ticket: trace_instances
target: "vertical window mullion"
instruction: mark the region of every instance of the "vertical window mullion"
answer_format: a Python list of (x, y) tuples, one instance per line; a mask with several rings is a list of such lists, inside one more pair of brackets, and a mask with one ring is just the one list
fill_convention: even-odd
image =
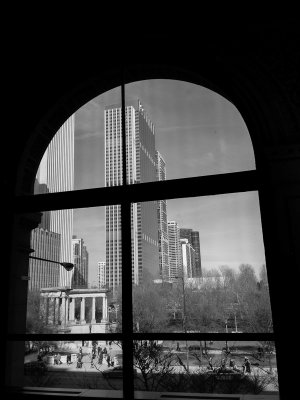
[[(134, 399), (134, 383), (132, 347), (133, 315), (132, 317), (132, 277), (131, 254), (131, 206), (130, 199), (125, 199), (121, 203), (121, 235), (122, 241), (121, 245), (122, 251), (122, 323), (123, 341), (122, 345), (123, 353), (123, 397), (126, 399)], [(122, 176), (123, 180), (123, 186), (127, 185), (127, 172), (126, 143), (125, 105), (125, 85), (123, 81), (121, 88), (122, 120), (122, 162), (123, 172)], [(126, 372), (126, 380), (125, 377), (125, 370)]]

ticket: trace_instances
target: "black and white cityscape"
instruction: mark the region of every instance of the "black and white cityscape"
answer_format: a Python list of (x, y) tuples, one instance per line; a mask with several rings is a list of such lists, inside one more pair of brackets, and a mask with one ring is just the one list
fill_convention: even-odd
[[(161, 199), (131, 204), (131, 237), (133, 333), (169, 332), (202, 333), (271, 333), (273, 328), (257, 191), (250, 192), (177, 199)], [(27, 313), (27, 333), (95, 333), (122, 332), (122, 279), (121, 206), (116, 204), (103, 207), (46, 211), (41, 214), (37, 227), (32, 230), (29, 270)], [(154, 80), (126, 84), (125, 118), (126, 124), (127, 185), (187, 177), (210, 175), (255, 169), (253, 150), (244, 121), (231, 103), (208, 90), (185, 82)], [(205, 392), (234, 393), (278, 389), (276, 350), (273, 342), (247, 341), (212, 341), (136, 340), (133, 344), (134, 385), (136, 390)], [(122, 185), (122, 114), (120, 88), (116, 88), (90, 101), (69, 118), (54, 136), (42, 159), (36, 176), (34, 195), (41, 194)], [(123, 362), (122, 341), (50, 341), (25, 342), (25, 380), (28, 385), (71, 388), (93, 388), (122, 390)], [(225, 374), (231, 378), (225, 382), (221, 377)]]
[[(272, 321), (257, 192), (247, 192), (196, 198), (151, 201), (132, 204), (132, 270), (134, 329), (138, 332), (177, 331), (226, 332), (272, 332)], [(37, 319), (30, 304), (39, 304), (39, 317), (44, 319), (43, 328), (65, 324), (73, 332), (101, 332), (113, 328), (121, 330), (121, 288), (122, 274), (121, 241), (121, 205), (72, 210), (55, 210), (42, 213), (39, 226), (32, 230), (29, 275), (28, 330), (34, 333)], [(183, 82), (158, 80), (138, 82), (128, 85), (125, 110), (127, 159), (127, 184), (134, 184), (171, 179), (177, 177), (203, 175), (255, 168), (249, 135), (242, 119), (232, 105), (220, 96), (216, 97), (207, 89)], [(34, 194), (40, 194), (94, 187), (122, 185), (122, 114), (119, 87), (90, 101), (67, 120), (53, 138), (42, 159), (37, 173)], [(67, 270), (65, 263), (73, 264), (74, 268)], [(60, 298), (66, 296), (62, 311)], [(144, 96), (147, 106), (141, 101)], [(205, 138), (198, 142), (201, 135)]]

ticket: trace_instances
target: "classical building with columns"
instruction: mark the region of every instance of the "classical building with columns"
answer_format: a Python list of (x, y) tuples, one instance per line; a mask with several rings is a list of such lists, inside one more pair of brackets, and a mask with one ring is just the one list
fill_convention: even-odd
[[(110, 291), (106, 289), (70, 289), (66, 287), (60, 288), (45, 288), (41, 289), (41, 311), (45, 317), (45, 327), (48, 329), (52, 329), (59, 333), (103, 333), (108, 332), (110, 325), (108, 315), (108, 310), (107, 293)], [(91, 317), (88, 321), (86, 313), (86, 301), (91, 298), (92, 302), (91, 307)], [(80, 315), (79, 319), (75, 319), (75, 310), (80, 304)], [(101, 320), (96, 320), (96, 317), (98, 309), (102, 309), (102, 316)], [(96, 301), (97, 297), (102, 299), (102, 307), (99, 307), (99, 302)]]

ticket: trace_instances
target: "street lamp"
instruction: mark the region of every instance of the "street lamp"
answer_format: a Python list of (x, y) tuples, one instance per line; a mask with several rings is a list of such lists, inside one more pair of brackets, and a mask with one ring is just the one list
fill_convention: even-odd
[[(43, 258), (29, 255), (28, 257), (32, 259), (34, 259), (49, 262), (56, 264), (58, 264), (62, 266), (66, 269), (67, 272), (71, 271), (74, 267), (74, 265), (73, 263), (65, 262), (60, 262)], [(30, 249), (30, 253), (34, 252), (36, 250)]]

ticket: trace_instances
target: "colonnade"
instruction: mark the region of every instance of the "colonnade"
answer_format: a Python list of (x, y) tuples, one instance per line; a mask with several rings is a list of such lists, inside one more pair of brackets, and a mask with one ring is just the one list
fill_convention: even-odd
[[(55, 326), (58, 325), (69, 326), (78, 324), (83, 325), (87, 324), (85, 312), (86, 298), (92, 298), (92, 315), (90, 323), (92, 324), (96, 324), (96, 299), (100, 297), (102, 300), (102, 316), (101, 323), (108, 323), (108, 314), (107, 289), (66, 289), (55, 288), (51, 289), (41, 289), (41, 296), (44, 300), (41, 304), (46, 325), (51, 325)], [(75, 308), (76, 298), (80, 303), (80, 316), (79, 321), (75, 321)]]

